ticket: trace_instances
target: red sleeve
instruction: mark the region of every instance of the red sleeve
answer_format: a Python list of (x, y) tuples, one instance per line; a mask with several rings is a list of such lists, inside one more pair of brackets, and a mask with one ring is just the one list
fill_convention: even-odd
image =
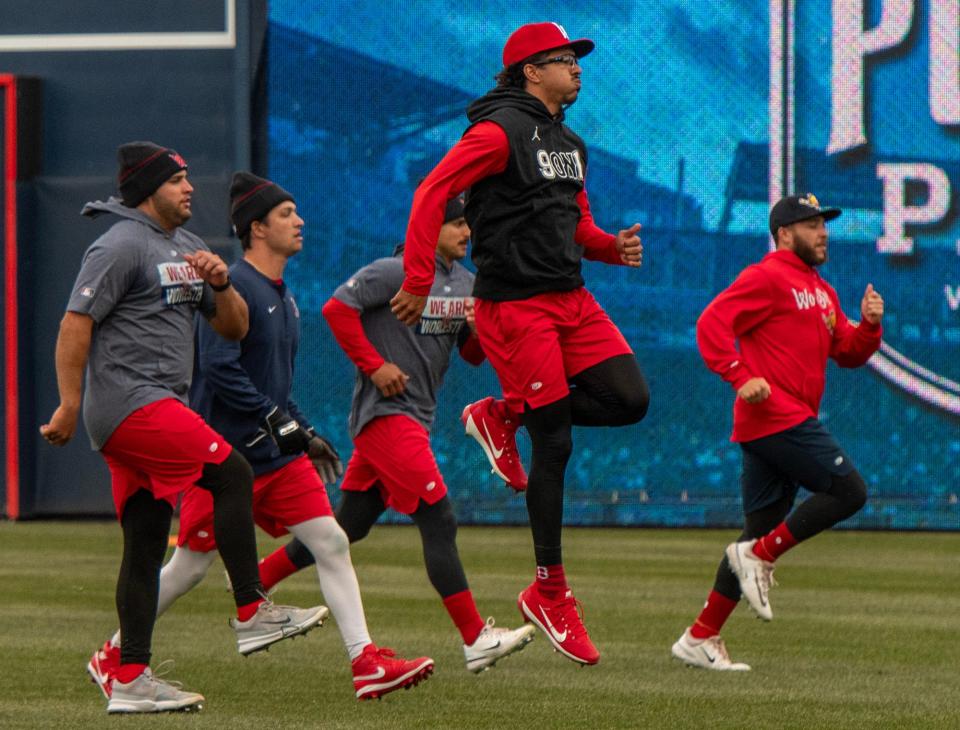
[(475, 334), (471, 334), (459, 347), (459, 351), (462, 358), (471, 365), (478, 366), (487, 358), (480, 344), (479, 338)]
[(428, 175), (415, 192), (405, 238), (404, 264), (405, 278), (402, 288), (412, 294), (426, 297), (429, 293), (435, 276), (435, 251), (447, 202), (481, 179), (505, 171), (509, 156), (509, 145), (505, 131), (494, 122), (485, 121), (471, 127), (460, 140)]
[(698, 348), (708, 368), (719, 375), (737, 390), (753, 376), (736, 345), (737, 338), (762, 322), (768, 314), (772, 299), (767, 276), (757, 267), (753, 266), (748, 268), (725, 290), (710, 303), (697, 321), (696, 330)]
[(385, 363), (384, 358), (379, 354), (370, 341), (363, 330), (359, 312), (341, 301), (331, 297), (322, 308), (322, 313), (331, 329), (336, 340), (352, 362), (366, 375), (370, 375)]
[(853, 368), (862, 366), (879, 349), (882, 336), (882, 325), (874, 324), (864, 319), (856, 326), (850, 323), (840, 307), (838, 298), (832, 287), (829, 292), (834, 304), (836, 315), (836, 321), (829, 355), (842, 367)]
[(590, 208), (586, 190), (582, 189), (576, 196), (576, 201), (580, 207), (581, 215), (575, 233), (575, 241), (585, 248), (584, 254), (585, 258), (611, 264), (625, 264), (616, 248), (616, 236), (600, 229), (595, 223)]

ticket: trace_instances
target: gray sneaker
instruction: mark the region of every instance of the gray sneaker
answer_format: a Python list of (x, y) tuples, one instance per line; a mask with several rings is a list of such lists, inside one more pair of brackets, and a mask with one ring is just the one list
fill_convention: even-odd
[(205, 698), (198, 693), (182, 691), (180, 683), (164, 680), (154, 675), (148, 667), (141, 674), (130, 682), (125, 684), (113, 679), (112, 690), (107, 709), (107, 713), (148, 713), (180, 711), (181, 712), (201, 711)]
[(526, 623), (516, 629), (511, 629), (495, 627), (493, 618), (491, 617), (473, 644), (463, 646), (467, 669), (471, 672), (478, 673), (491, 667), (500, 659), (508, 655), (521, 650), (533, 639), (536, 629), (532, 624)]
[(249, 620), (241, 622), (237, 619), (231, 619), (230, 624), (236, 631), (239, 653), (245, 656), (257, 651), (262, 650), (279, 641), (301, 635), (322, 624), (329, 614), (328, 608), (322, 605), (306, 609), (279, 605), (267, 600), (260, 604), (257, 611)]

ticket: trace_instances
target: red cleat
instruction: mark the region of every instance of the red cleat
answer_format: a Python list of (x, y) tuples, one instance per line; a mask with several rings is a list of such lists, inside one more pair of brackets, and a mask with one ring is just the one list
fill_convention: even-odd
[(428, 657), (421, 657), (414, 660), (399, 659), (391, 649), (377, 647), (373, 644), (368, 644), (360, 655), (352, 663), (354, 686), (358, 700), (377, 699), (388, 693), (401, 688), (409, 688), (427, 679), (434, 669), (434, 661)]
[(94, 653), (87, 665), (87, 670), (93, 682), (97, 684), (107, 700), (111, 699), (111, 683), (114, 675), (120, 665), (120, 648), (112, 645), (109, 639), (102, 647)]
[(466, 433), (476, 439), (483, 449), (494, 473), (504, 480), (508, 486), (518, 492), (524, 491), (527, 487), (527, 476), (520, 459), (516, 444), (516, 431), (519, 425), (516, 419), (503, 418), (495, 414), (492, 408), (495, 399), (491, 396), (466, 406), (462, 413), (461, 420), (465, 427)]
[(525, 619), (531, 621), (542, 630), (555, 649), (572, 660), (584, 665), (593, 665), (598, 663), (600, 655), (590, 638), (581, 620), (581, 607), (569, 589), (563, 599), (550, 600), (542, 596), (534, 582), (518, 596), (518, 606)]

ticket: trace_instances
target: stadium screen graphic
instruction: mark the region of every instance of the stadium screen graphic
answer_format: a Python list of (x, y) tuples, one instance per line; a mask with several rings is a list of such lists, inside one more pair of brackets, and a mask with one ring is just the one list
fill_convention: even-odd
[[(646, 255), (640, 271), (585, 263), (587, 285), (624, 332), (651, 383), (651, 412), (639, 426), (611, 429), (576, 429), (564, 503), (568, 524), (732, 526), (740, 523), (739, 447), (729, 442), (733, 392), (703, 365), (695, 346), (695, 320), (710, 299), (768, 250), (767, 217), (771, 192), (814, 192), (823, 204), (841, 206), (846, 213), (831, 225), (831, 258), (821, 271), (837, 290), (847, 316), (858, 320), (860, 299), (868, 281), (886, 298), (885, 347), (866, 368), (845, 371), (831, 364), (820, 417), (840, 440), (869, 484), (871, 500), (846, 526), (859, 528), (956, 529), (960, 526), (960, 235), (954, 189), (960, 185), (958, 3), (948, 0), (871, 2), (826, 0), (694, 3), (674, 1), (567, 4), (548, 2), (417, 3), (415, 12), (369, 0), (319, 3), (307, 10), (291, 0), (270, 3), (270, 176), (295, 194), (307, 224), (306, 248), (287, 271), (304, 316), (296, 398), (345, 456), (352, 450), (345, 430), (354, 372), (322, 321), (319, 309), (339, 284), (363, 264), (390, 252), (403, 236), (414, 185), (464, 132), (466, 104), (492, 87), (504, 38), (524, 21), (556, 20), (574, 37), (592, 37), (598, 47), (583, 63), (583, 91), (566, 118), (589, 146), (587, 186), (596, 221), (609, 231), (640, 222)], [(490, 367), (472, 368), (455, 357), (441, 393), (432, 443), (463, 523), (518, 523), (526, 519), (524, 503), (490, 474), (478, 447), (463, 436), (458, 414), (464, 404), (500, 390)]]

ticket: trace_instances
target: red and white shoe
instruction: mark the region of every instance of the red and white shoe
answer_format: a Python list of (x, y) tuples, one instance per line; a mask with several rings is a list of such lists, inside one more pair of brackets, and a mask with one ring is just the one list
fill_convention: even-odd
[(527, 487), (527, 476), (520, 459), (516, 444), (516, 431), (519, 425), (517, 420), (498, 416), (491, 407), (496, 400), (491, 396), (465, 406), (461, 417), (466, 433), (476, 439), (486, 455), (494, 473), (504, 480), (508, 486), (518, 492), (524, 491)]
[(541, 595), (534, 582), (518, 595), (518, 606), (522, 615), (542, 630), (556, 650), (574, 661), (584, 665), (593, 665), (598, 663), (600, 654), (592, 642), (582, 621), (580, 603), (572, 596), (572, 591), (568, 590), (563, 598), (558, 600), (551, 600)]
[(434, 670), (434, 661), (428, 657), (422, 657), (412, 660), (401, 659), (390, 649), (377, 647), (370, 643), (352, 663), (353, 679), (357, 700), (377, 699), (390, 692), (403, 688), (409, 688), (427, 679)]
[(120, 648), (112, 645), (109, 640), (93, 654), (87, 665), (87, 671), (93, 682), (97, 684), (107, 700), (111, 700), (111, 683), (114, 675), (120, 665)]

